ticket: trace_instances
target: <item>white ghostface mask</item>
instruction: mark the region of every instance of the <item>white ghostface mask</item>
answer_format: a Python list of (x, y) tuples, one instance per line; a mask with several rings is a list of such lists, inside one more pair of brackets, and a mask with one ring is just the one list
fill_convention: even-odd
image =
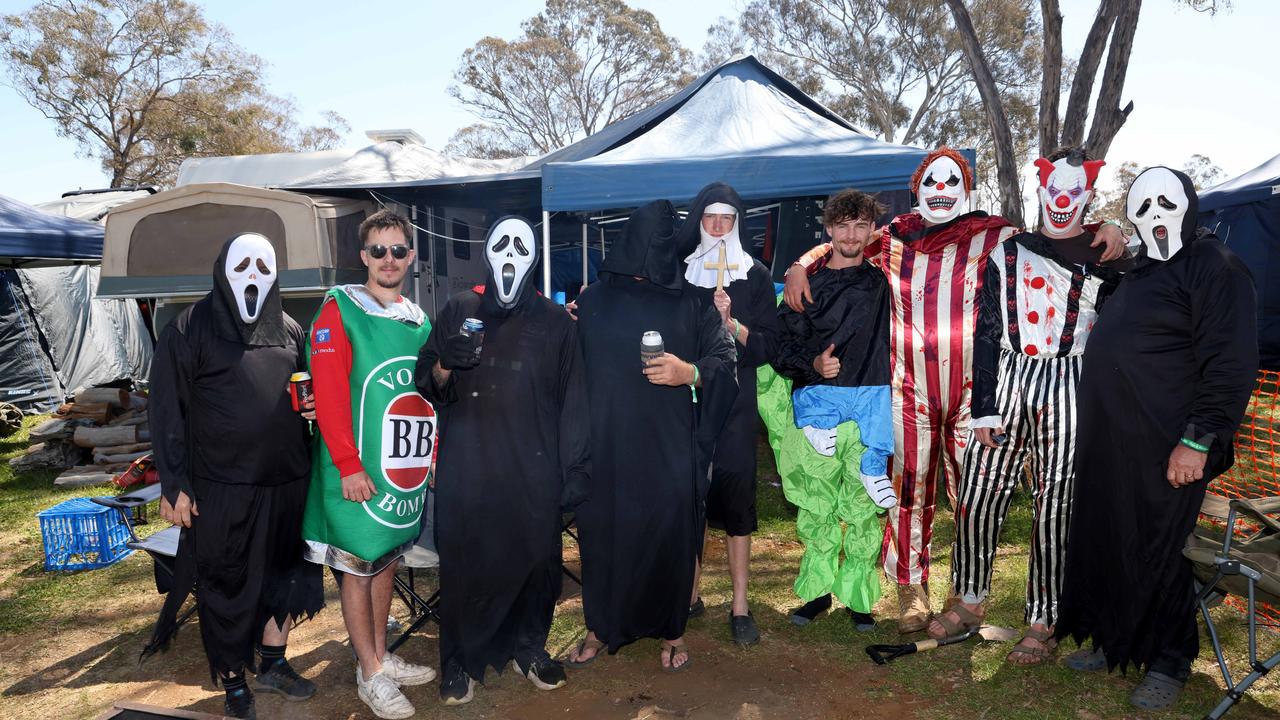
[(1150, 258), (1164, 262), (1177, 253), (1189, 238), (1183, 237), (1184, 217), (1191, 203), (1180, 178), (1167, 168), (1155, 167), (1144, 171), (1136, 177), (1129, 189), (1126, 201), (1126, 214), (1128, 219), (1136, 228)]
[(234, 238), (228, 249), (224, 269), (224, 273), (230, 285), (241, 320), (248, 325), (256, 323), (260, 316), (262, 303), (276, 281), (276, 257), (273, 246), (264, 236), (254, 233), (247, 233)]
[(485, 243), (486, 260), (490, 268), (496, 299), (502, 308), (512, 308), (526, 286), (532, 279), (537, 259), (538, 247), (533, 228), (523, 218), (509, 217), (499, 220), (491, 229)]
[(921, 215), (931, 224), (940, 224), (950, 221), (967, 210), (969, 191), (963, 180), (964, 174), (955, 161), (948, 157), (940, 156), (931, 162), (924, 172), (920, 185), (916, 188), (917, 208)]
[(1038, 190), (1042, 223), (1041, 232), (1046, 236), (1054, 238), (1074, 237), (1082, 233), (1082, 225), (1086, 209), (1094, 194), (1093, 185), (1103, 161), (1078, 161), (1069, 157), (1052, 161), (1042, 158), (1036, 160), (1035, 164), (1039, 170), (1040, 186)]

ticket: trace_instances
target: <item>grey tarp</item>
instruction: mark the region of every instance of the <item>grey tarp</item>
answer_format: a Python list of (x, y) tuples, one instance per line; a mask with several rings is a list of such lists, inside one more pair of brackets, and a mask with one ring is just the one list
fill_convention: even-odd
[(93, 300), (99, 274), (98, 266), (73, 266), (0, 271), (0, 400), (10, 402), (29, 412), (50, 411), (78, 389), (125, 379), (144, 381), (148, 378), (153, 346), (141, 314), (134, 300)]

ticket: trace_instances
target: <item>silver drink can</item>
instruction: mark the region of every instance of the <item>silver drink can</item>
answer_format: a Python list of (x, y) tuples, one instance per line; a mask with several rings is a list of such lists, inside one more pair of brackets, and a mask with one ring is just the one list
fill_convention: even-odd
[(484, 325), (483, 321), (473, 318), (466, 318), (459, 331), (461, 335), (473, 338), (474, 348), (474, 353), (478, 356), (481, 352), (484, 336)]
[(659, 332), (655, 331), (648, 331), (642, 334), (641, 355), (642, 365), (647, 366), (650, 362), (659, 358), (664, 354), (664, 345), (663, 340)]

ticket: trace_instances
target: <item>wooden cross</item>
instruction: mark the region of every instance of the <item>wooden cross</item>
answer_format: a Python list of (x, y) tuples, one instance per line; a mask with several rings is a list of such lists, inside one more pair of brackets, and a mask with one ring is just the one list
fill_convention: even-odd
[(727, 264), (727, 250), (723, 241), (719, 247), (719, 259), (718, 263), (706, 263), (703, 267), (717, 271), (717, 281), (716, 290), (722, 290), (724, 286), (724, 275), (727, 270), (736, 270), (740, 267), (736, 264)]

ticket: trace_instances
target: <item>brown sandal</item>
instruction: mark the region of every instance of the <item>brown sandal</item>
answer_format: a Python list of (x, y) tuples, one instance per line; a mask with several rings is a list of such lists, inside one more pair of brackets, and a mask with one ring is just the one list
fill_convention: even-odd
[[(983, 624), (985, 613), (985, 607), (981, 614), (976, 614), (957, 601), (952, 607), (942, 614), (934, 616), (932, 620), (937, 622), (944, 630), (943, 635), (936, 635), (926, 628), (927, 633), (932, 639), (939, 640), (960, 635), (974, 628), (978, 628)], [(960, 622), (953, 622), (946, 616), (953, 612)]]
[[(1006, 657), (1006, 661), (1019, 666), (1031, 666), (1041, 664), (1051, 659), (1056, 651), (1057, 643), (1053, 636), (1053, 629), (1039, 630), (1029, 627), (1024, 635)], [(1013, 660), (1015, 655), (1021, 655), (1032, 659), (1025, 662), (1017, 662)], [(1039, 645), (1031, 645), (1027, 643), (1028, 639), (1040, 643)]]

